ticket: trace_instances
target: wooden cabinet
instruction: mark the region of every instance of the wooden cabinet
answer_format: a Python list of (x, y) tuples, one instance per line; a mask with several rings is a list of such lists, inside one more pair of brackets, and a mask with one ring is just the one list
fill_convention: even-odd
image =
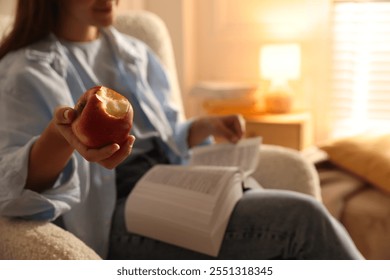
[(298, 150), (302, 150), (312, 144), (311, 119), (309, 113), (304, 112), (302, 113), (280, 114), (266, 114), (253, 117), (246, 117), (246, 137), (262, 136), (264, 144), (272, 144), (292, 148)]

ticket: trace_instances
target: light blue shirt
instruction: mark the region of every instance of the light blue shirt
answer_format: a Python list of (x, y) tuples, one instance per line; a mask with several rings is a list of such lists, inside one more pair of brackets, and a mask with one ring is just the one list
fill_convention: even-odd
[[(99, 79), (84, 71), (90, 71), (73, 60), (68, 48), (53, 36), (31, 46), (9, 54), (0, 61), (0, 215), (52, 221), (62, 215), (66, 228), (90, 246), (103, 257), (107, 255), (109, 231), (116, 198), (115, 173), (96, 164), (87, 162), (76, 151), (51, 190), (38, 193), (25, 189), (30, 148), (49, 123), (57, 106), (73, 106), (82, 94)], [(171, 100), (169, 84), (165, 71), (159, 60), (142, 42), (122, 34), (111, 27), (102, 31), (111, 50), (113, 65), (120, 75), (116, 76), (118, 88), (114, 88), (128, 97), (137, 113), (134, 117), (135, 122), (133, 132), (138, 139), (145, 139), (158, 135), (161, 140), (160, 144), (166, 151), (172, 163), (181, 163), (188, 155), (187, 137), (191, 120), (179, 122), (177, 109)]]

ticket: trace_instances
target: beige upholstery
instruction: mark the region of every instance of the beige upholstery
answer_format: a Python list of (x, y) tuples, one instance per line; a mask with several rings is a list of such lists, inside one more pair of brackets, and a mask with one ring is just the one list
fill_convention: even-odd
[(51, 260), (70, 260), (101, 259), (98, 255), (81, 241), (72, 234), (50, 223), (35, 222), (16, 220), (9, 220), (5, 218), (0, 218), (0, 259), (13, 259), (32, 260), (36, 259)]
[[(44, 223), (20, 221), (11, 221), (0, 217), (0, 259), (97, 259), (96, 254), (73, 235), (52, 224)], [(320, 198), (318, 180), (312, 166), (308, 162), (304, 161), (298, 152), (290, 149), (265, 145), (261, 149), (261, 159), (259, 165), (259, 169), (254, 176), (265, 186), (269, 185), (274, 188), (287, 188)], [(120, 15), (116, 23), (117, 28), (121, 31), (134, 36), (146, 42), (160, 57), (162, 62), (167, 68), (175, 94), (175, 102), (182, 108), (181, 98), (178, 85), (174, 58), (170, 38), (165, 25), (156, 15), (142, 11), (136, 11)], [(0, 17), (0, 29), (2, 22)]]
[(270, 189), (282, 189), (295, 191), (310, 195), (316, 198), (317, 200), (322, 201), (321, 192), (319, 185), (319, 180), (317, 172), (314, 166), (303, 159), (301, 154), (297, 151), (289, 148), (279, 146), (262, 144), (259, 162), (257, 170), (254, 172), (253, 177), (263, 186)]

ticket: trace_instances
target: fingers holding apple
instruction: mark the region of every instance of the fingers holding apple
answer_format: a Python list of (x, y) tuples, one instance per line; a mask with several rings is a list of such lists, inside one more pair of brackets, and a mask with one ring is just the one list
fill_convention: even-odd
[[(101, 165), (109, 169), (113, 169), (114, 168), (125, 159), (127, 158), (127, 156), (131, 153), (134, 142), (135, 141), (135, 137), (131, 135), (129, 135), (127, 141), (123, 143), (117, 151), (113, 153), (109, 156), (97, 162)], [(110, 150), (107, 151), (110, 152)]]
[(133, 144), (135, 140), (134, 136), (129, 135), (132, 126), (133, 116), (133, 109), (127, 99), (121, 95), (105, 87), (94, 87), (85, 92), (76, 105), (74, 109), (69, 107), (60, 107), (56, 109), (54, 121), (59, 132), (73, 148), (77, 150), (86, 160), (93, 162), (97, 162), (107, 168), (113, 168), (125, 159), (131, 152)]

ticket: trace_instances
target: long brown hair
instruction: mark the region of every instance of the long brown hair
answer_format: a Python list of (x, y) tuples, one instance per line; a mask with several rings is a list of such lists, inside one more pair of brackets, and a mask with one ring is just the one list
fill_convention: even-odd
[(16, 10), (13, 26), (10, 32), (0, 43), (0, 59), (10, 52), (21, 48), (33, 43), (45, 37), (55, 29), (59, 15), (60, 0), (18, 0)]

